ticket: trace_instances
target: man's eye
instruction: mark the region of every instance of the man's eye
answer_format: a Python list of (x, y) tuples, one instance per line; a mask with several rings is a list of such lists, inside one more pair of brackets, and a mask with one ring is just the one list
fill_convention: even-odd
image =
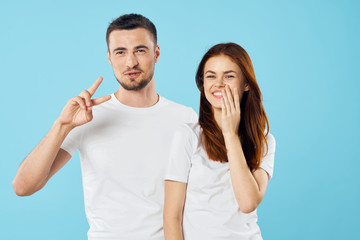
[(126, 53), (123, 51), (120, 51), (116, 52), (116, 55), (124, 55)]
[(140, 53), (145, 53), (145, 50), (143, 49), (139, 49), (135, 52)]

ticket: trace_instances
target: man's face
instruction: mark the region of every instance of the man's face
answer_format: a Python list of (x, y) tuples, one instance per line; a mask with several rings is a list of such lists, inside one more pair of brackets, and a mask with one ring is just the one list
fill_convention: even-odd
[(115, 30), (110, 33), (109, 40), (108, 59), (113, 68), (115, 76), (122, 87), (127, 90), (140, 90), (147, 86), (147, 85), (153, 78), (155, 64), (158, 60), (160, 54), (160, 50), (159, 46), (154, 46), (154, 42), (151, 33), (147, 30), (143, 28), (138, 28), (131, 30)]

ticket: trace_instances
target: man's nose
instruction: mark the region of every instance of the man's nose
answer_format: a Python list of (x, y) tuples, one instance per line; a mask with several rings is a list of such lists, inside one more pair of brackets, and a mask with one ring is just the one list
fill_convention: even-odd
[(138, 66), (138, 62), (135, 55), (133, 53), (129, 53), (127, 56), (126, 63), (126, 65), (128, 68), (132, 68), (136, 66), (137, 64)]

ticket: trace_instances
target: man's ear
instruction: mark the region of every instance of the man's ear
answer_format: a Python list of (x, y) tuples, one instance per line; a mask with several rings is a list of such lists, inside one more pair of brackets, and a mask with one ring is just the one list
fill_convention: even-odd
[(107, 57), (110, 64), (112, 65), (110, 58), (110, 53), (108, 49), (107, 52)]
[(160, 48), (158, 44), (155, 48), (155, 63), (157, 63), (159, 59), (160, 55)]

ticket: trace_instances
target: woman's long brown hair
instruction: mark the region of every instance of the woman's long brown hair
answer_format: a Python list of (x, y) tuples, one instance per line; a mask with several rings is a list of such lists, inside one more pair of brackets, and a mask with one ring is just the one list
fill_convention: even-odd
[(244, 92), (240, 103), (241, 109), (241, 119), (238, 133), (246, 160), (250, 170), (256, 170), (259, 166), (265, 150), (264, 146), (266, 145), (266, 153), (268, 147), (266, 139), (269, 128), (269, 123), (262, 102), (262, 95), (256, 80), (252, 63), (246, 51), (240, 46), (234, 43), (217, 44), (209, 49), (200, 62), (196, 75), (196, 82), (201, 94), (200, 97), (199, 123), (203, 130), (204, 145), (209, 158), (215, 161), (228, 162), (226, 146), (222, 132), (215, 120), (211, 104), (208, 101), (205, 96), (203, 84), (204, 84), (204, 67), (207, 61), (212, 57), (220, 55), (224, 55), (230, 57), (240, 68), (249, 87), (249, 91)]

